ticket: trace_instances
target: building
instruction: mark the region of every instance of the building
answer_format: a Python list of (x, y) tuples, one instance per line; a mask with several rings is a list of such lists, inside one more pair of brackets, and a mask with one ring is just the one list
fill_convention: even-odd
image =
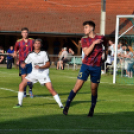
[[(39, 37), (43, 39), (43, 40), (47, 40), (48, 50), (49, 54), (53, 54), (53, 44), (56, 37), (59, 37), (60, 47), (64, 46), (63, 40), (68, 40), (73, 39), (77, 42), (83, 35), (83, 30), (82, 25), (83, 21), (87, 20), (91, 20), (95, 21), (96, 25), (96, 33), (100, 33), (100, 27), (101, 5), (101, 0), (70, 0), (72, 1), (64, 0), (37, 0), (39, 1), (31, 0), (1, 0), (0, 3), (0, 43), (6, 50), (9, 45), (14, 45), (16, 39), (20, 38), (20, 29), (23, 27), (28, 27), (30, 30), (30, 37), (36, 38)], [(106, 36), (110, 37), (114, 37), (115, 29), (115, 23), (116, 15), (121, 14), (134, 14), (134, 0), (106, 0)], [(130, 20), (123, 19), (120, 28), (123, 30), (124, 25), (132, 25)], [(69, 47), (72, 47), (77, 52), (76, 47), (70, 42), (66, 42), (69, 43)], [(128, 35), (132, 35), (131, 31)]]

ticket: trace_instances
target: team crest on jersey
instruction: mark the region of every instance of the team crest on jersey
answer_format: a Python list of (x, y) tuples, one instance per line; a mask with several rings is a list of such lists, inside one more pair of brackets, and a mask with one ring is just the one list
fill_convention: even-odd
[(79, 72), (78, 77), (81, 78), (82, 76), (82, 72)]

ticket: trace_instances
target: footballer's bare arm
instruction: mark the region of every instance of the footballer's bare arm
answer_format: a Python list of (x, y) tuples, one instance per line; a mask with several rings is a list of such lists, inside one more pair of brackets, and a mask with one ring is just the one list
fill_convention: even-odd
[(50, 67), (50, 62), (48, 62), (50, 61), (46, 62), (46, 64), (42, 66), (40, 66), (36, 65), (35, 68), (38, 69), (46, 69)]
[(88, 47), (84, 47), (83, 50), (84, 54), (87, 56), (93, 51), (94, 47), (96, 44), (99, 44), (104, 41), (100, 39), (98, 39), (96, 40)]

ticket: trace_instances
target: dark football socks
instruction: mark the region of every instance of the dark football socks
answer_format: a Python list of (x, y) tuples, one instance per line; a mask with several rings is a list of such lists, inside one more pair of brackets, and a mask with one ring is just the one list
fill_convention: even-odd
[(72, 101), (76, 94), (76, 92), (75, 94), (73, 90), (72, 89), (67, 100), (65, 108), (66, 107), (70, 108), (69, 107)]
[(33, 85), (32, 82), (27, 82), (28, 87), (29, 85), (29, 90), (32, 90)]
[(27, 85), (24, 89), (24, 95), (26, 95), (26, 89)]
[(91, 108), (89, 109), (94, 110), (97, 100), (97, 95), (95, 96), (92, 95), (91, 99), (92, 97)]

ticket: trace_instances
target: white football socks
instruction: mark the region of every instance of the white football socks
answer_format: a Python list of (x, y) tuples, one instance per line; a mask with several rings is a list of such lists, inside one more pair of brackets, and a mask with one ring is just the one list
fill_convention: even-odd
[(58, 94), (55, 94), (57, 95), (53, 96), (56, 102), (58, 103), (59, 107), (63, 107), (63, 105), (60, 98)]
[(18, 95), (18, 104), (21, 105), (22, 105), (24, 94), (24, 92), (20, 92), (19, 90)]

